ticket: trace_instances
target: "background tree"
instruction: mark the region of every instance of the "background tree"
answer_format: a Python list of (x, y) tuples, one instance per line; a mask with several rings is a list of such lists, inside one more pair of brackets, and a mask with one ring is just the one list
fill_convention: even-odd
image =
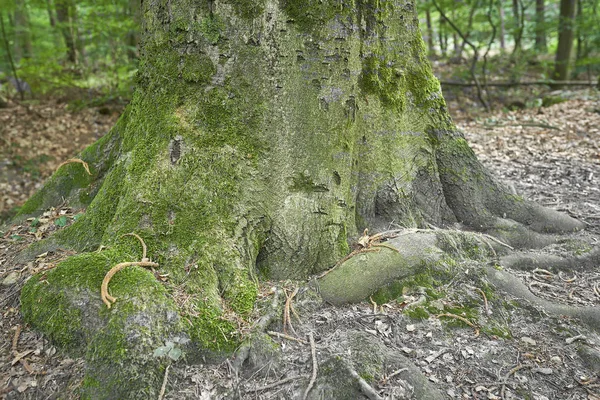
[(544, 0), (536, 0), (536, 9), (535, 29), (536, 33), (535, 38), (535, 49), (540, 52), (544, 54), (547, 50), (546, 33), (545, 11), (545, 7)]
[[(553, 78), (558, 81), (563, 81), (568, 79), (569, 75), (570, 62), (573, 44), (574, 34), (574, 26), (576, 7), (576, 0), (561, 0), (560, 5), (559, 30), (558, 44), (556, 54), (556, 58)], [(559, 83), (554, 87), (560, 87)]]
[[(386, 250), (352, 258), (318, 281), (322, 296), (334, 304), (360, 300), (394, 279), (416, 273), (426, 265), (434, 268), (451, 248), (485, 248), (478, 235), (416, 230), (455, 224), (491, 234), (513, 246), (540, 246), (555, 240), (546, 234), (577, 230), (584, 224), (567, 216), (539, 207), (511, 194), (493, 180), (451, 122), (437, 79), (433, 76), (418, 27), (414, 3), (396, 0), (326, 2), (305, 0), (192, 2), (184, 0), (167, 4), (144, 2), (141, 59), (134, 99), (112, 131), (80, 155), (91, 166), (89, 175), (78, 162), (65, 165), (19, 210), (21, 219), (63, 202), (86, 212), (72, 225), (28, 249), (22, 258), (60, 247), (78, 252), (43, 275), (30, 278), (21, 294), (22, 311), (29, 322), (59, 344), (87, 355), (87, 371), (82, 387), (84, 398), (147, 398), (156, 396), (167, 360), (151, 356), (168, 341), (182, 346), (190, 360), (227, 355), (239, 345), (238, 326), (247, 322), (256, 302), (259, 279), (303, 279), (333, 266), (349, 252), (348, 240), (364, 232), (365, 247), (372, 239), (367, 233), (387, 230), (391, 223), (414, 230)], [(169, 282), (159, 283), (150, 271), (135, 267), (123, 269), (112, 281), (108, 292), (118, 300), (101, 302), (100, 289), (106, 273), (116, 264), (142, 262), (150, 266), (149, 259), (157, 263)], [(130, 232), (138, 234), (148, 246), (143, 252)]]

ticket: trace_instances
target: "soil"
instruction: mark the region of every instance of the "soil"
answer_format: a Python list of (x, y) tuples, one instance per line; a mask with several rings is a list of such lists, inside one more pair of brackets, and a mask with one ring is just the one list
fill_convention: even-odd
[[(476, 304), (477, 324), (492, 320), (503, 321), (509, 332), (481, 332), (453, 318), (431, 316), (425, 319), (413, 319), (405, 312), (422, 294), (417, 290), (405, 293), (401, 300), (375, 306), (368, 302), (341, 307), (316, 304), (310, 290), (300, 292), (293, 301), (301, 319), (292, 319), (295, 334), (287, 327), (288, 334), (306, 341), (309, 333), (313, 334), (315, 355), (321, 368), (310, 398), (315, 398), (323, 388), (324, 362), (337, 358), (353, 358), (350, 337), (363, 334), (392, 354), (400, 354), (410, 360), (430, 383), (451, 399), (600, 399), (600, 357), (580, 357), (582, 347), (600, 352), (600, 335), (567, 318), (549, 316), (533, 305), (521, 302), (516, 307), (510, 296), (498, 293), (488, 299), (481, 294), (481, 281), (473, 272), (480, 266), (467, 261), (458, 277), (437, 289), (445, 294), (443, 301), (455, 305)], [(474, 117), (460, 111), (460, 104), (450, 103), (451, 113), (482, 162), (515, 193), (567, 213), (587, 223), (587, 230), (573, 236), (595, 244), (600, 233), (600, 97), (594, 91), (570, 92), (571, 100), (545, 108), (483, 114)], [(24, 323), (19, 313), (19, 290), (32, 273), (42, 273), (67, 256), (66, 252), (46, 253), (26, 265), (13, 263), (14, 254), (29, 244), (72, 222), (77, 217), (69, 208), (60, 207), (19, 226), (7, 226), (2, 229), (0, 243), (0, 399), (75, 399), (85, 370), (82, 358), (70, 357)], [(0, 154), (0, 185), (4, 210), (20, 205), (58, 165), (104, 133), (115, 121), (117, 114), (103, 115), (92, 109), (75, 114), (46, 104), (25, 109), (19, 106), (0, 110), (4, 142)], [(260, 363), (250, 357), (250, 368), (239, 375), (234, 368), (235, 360), (228, 359), (219, 364), (185, 364), (182, 360), (171, 365), (166, 375), (165, 399), (301, 399), (314, 371), (309, 343), (272, 336), (280, 345), (279, 354)], [(559, 274), (542, 271), (511, 271), (526, 283), (535, 294), (555, 302), (583, 306), (600, 306), (600, 267), (590, 270)], [(407, 375), (412, 371), (390, 364), (368, 380), (373, 392), (385, 399), (413, 399), (417, 389)], [(269, 331), (284, 332), (283, 323), (279, 321), (269, 325)], [(269, 285), (264, 285), (264, 300), (269, 302), (273, 295)], [(33, 170), (24, 171), (23, 165), (32, 165), (31, 160), (39, 160)], [(542, 252), (559, 251), (551, 247)]]

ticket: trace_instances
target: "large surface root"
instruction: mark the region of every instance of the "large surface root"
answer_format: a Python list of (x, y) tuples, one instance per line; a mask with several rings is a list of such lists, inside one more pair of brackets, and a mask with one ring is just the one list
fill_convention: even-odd
[(529, 302), (543, 309), (549, 314), (560, 316), (567, 316), (580, 319), (585, 324), (595, 331), (600, 332), (600, 308), (596, 307), (576, 307), (555, 303), (535, 296), (520, 279), (507, 272), (493, 268), (487, 266), (486, 271), (487, 276), (491, 283), (505, 292), (511, 295)]

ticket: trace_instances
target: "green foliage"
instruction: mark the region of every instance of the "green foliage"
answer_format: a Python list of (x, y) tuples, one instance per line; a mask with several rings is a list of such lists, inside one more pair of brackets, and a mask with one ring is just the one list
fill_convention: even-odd
[[(66, 101), (76, 100), (84, 105), (92, 99), (110, 93), (130, 97), (133, 77), (137, 68), (137, 55), (136, 44), (139, 28), (139, 12), (137, 3), (128, 0), (72, 1), (63, 1), (69, 6), (67, 20), (58, 18), (57, 2), (49, 3), (31, 0), (22, 0), (22, 11), (27, 15), (28, 25), (18, 27), (15, 15), (15, 2), (2, 0), (0, 8), (6, 31), (6, 38), (10, 55), (14, 62), (18, 77), (29, 84), (34, 98), (50, 95)], [(5, 42), (0, 43), (0, 82), (13, 76)], [(66, 33), (72, 34), (76, 57), (75, 62), (69, 59)], [(26, 32), (29, 39), (29, 45), (25, 45), (19, 32)], [(31, 51), (23, 51), (26, 46), (30, 46)]]

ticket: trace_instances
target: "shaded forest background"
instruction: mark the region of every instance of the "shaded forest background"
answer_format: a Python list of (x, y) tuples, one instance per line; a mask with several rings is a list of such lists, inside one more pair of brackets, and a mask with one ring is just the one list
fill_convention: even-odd
[[(51, 173), (53, 168), (89, 142), (84, 140), (74, 149), (72, 132), (92, 118), (95, 131), (88, 140), (94, 141), (110, 127), (132, 95), (137, 70), (140, 27), (139, 3), (134, 0), (92, 1), (56, 0), (1, 0), (0, 5), (0, 109), (26, 124), (31, 122), (31, 130), (15, 136), (6, 125), (0, 128), (0, 151), (4, 165), (39, 182)], [(436, 74), (442, 82), (445, 96), (461, 109), (474, 113), (495, 110), (532, 108), (551, 105), (568, 99), (568, 89), (597, 86), (600, 71), (600, 19), (597, 0), (420, 0), (417, 4), (425, 44)], [(81, 122), (64, 127), (62, 139), (53, 134), (44, 142), (37, 131), (51, 122), (36, 121), (30, 116), (61, 119), (58, 111), (77, 112)], [(15, 214), (22, 203), (36, 188), (30, 185), (19, 197), (10, 196), (0, 203), (0, 223)], [(36, 146), (54, 146), (57, 150), (49, 154), (30, 150)]]

